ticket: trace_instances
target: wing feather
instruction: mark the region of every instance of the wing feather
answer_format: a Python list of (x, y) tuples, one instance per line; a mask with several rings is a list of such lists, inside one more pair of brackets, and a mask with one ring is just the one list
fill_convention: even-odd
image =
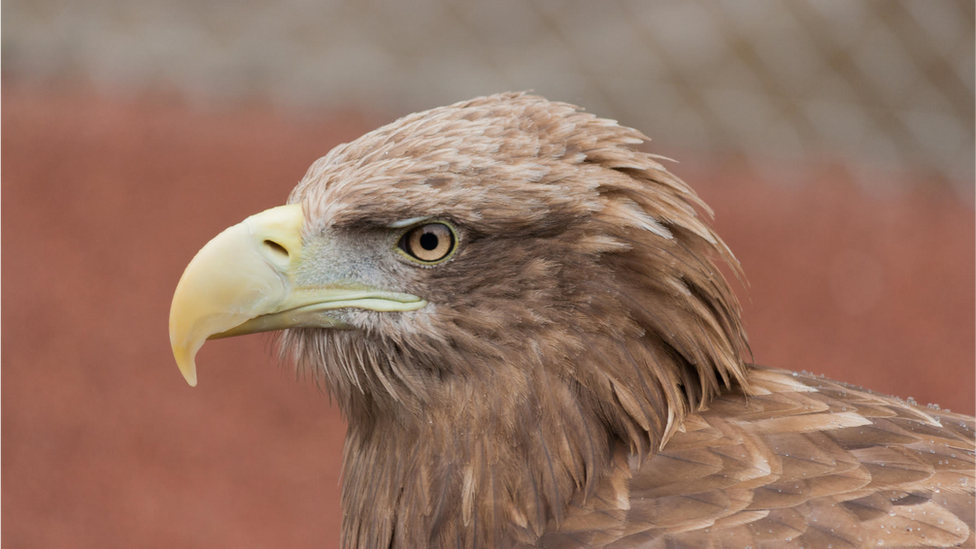
[(571, 506), (564, 526), (572, 526), (571, 531), (549, 533), (540, 541), (542, 547), (630, 547), (653, 548), (686, 547), (819, 548), (916, 547), (973, 547), (974, 497), (976, 445), (972, 418), (925, 408), (823, 378), (757, 367), (751, 374), (755, 395), (730, 392), (712, 400), (707, 411), (687, 416), (664, 448), (641, 464), (621, 446), (617, 448), (616, 466), (607, 482), (616, 482), (615, 497), (595, 497)]

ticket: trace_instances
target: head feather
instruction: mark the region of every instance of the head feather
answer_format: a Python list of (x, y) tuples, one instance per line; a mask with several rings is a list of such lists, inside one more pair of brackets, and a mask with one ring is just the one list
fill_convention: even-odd
[[(346, 540), (382, 541), (386, 535), (423, 545), (458, 534), (461, 527), (488, 540), (533, 539), (550, 520), (558, 523), (575, 492), (589, 493), (609, 467), (609, 447), (620, 441), (642, 459), (662, 445), (688, 412), (701, 409), (724, 387), (745, 383), (743, 356), (747, 346), (737, 300), (715, 263), (723, 260), (738, 274), (738, 263), (707, 222), (708, 209), (686, 184), (666, 170), (657, 157), (634, 148), (646, 139), (640, 132), (540, 97), (518, 93), (489, 96), (408, 116), (338, 147), (314, 163), (288, 199), (305, 207), (307, 239), (326, 232), (354, 233), (421, 216), (448, 220), (458, 228), (461, 244), (452, 260), (435, 268), (402, 272), (404, 289), (428, 300), (427, 308), (393, 315), (363, 312), (361, 331), (293, 330), (283, 337), (283, 351), (299, 363), (321, 372), (349, 421), (343, 498), (351, 521), (343, 527)], [(384, 478), (365, 487), (362, 482), (378, 467), (386, 471)], [(379, 517), (383, 504), (402, 512)]]

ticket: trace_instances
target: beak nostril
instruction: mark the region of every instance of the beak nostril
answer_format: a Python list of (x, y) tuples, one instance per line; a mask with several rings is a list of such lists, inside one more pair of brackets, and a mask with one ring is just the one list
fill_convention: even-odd
[(289, 258), (289, 253), (286, 248), (276, 242), (272, 240), (264, 240), (263, 244), (273, 257), (278, 258), (287, 262)]

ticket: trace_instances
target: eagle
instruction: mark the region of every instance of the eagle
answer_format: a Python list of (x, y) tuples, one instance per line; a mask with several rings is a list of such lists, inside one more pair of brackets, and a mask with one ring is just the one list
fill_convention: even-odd
[(576, 107), (522, 92), (479, 98), (407, 116), (344, 144), (313, 163), (284, 204), (255, 215), (215, 236), (189, 263), (174, 292), (169, 334), (176, 362), (190, 386), (197, 384), (195, 354), (207, 339), (277, 330), (281, 359), (317, 376), (348, 421), (342, 480), (342, 546), (351, 548), (452, 547), (763, 548), (974, 547), (974, 418), (923, 407), (836, 381), (752, 364), (739, 303), (719, 265), (740, 278), (737, 260), (709, 224), (712, 213), (691, 188), (662, 165), (662, 158), (639, 150), (644, 134)]

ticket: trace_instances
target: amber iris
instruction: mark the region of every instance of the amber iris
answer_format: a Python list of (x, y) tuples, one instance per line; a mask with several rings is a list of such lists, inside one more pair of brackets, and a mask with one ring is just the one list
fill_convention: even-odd
[(424, 263), (434, 263), (446, 259), (454, 250), (456, 242), (453, 230), (444, 223), (429, 223), (410, 229), (400, 240), (399, 247), (411, 257)]

